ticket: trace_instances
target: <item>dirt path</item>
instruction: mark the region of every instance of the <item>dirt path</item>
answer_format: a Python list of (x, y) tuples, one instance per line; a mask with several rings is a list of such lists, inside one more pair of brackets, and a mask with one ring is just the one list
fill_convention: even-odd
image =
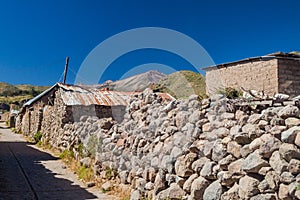
[(101, 193), (98, 188), (87, 188), (72, 172), (65, 168), (62, 162), (52, 155), (26, 142), (22, 135), (12, 133), (9, 129), (5, 128), (4, 123), (0, 123), (0, 200), (6, 199), (19, 200), (17, 199), (50, 200), (62, 200), (73, 199), (71, 200), (95, 199), (112, 200), (117, 198)]

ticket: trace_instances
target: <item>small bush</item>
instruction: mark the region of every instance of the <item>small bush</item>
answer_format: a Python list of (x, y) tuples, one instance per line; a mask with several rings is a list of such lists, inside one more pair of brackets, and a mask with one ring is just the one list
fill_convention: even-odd
[(42, 141), (41, 140), (37, 142), (37, 146), (42, 147)]
[(68, 159), (66, 160), (74, 158), (74, 154), (73, 151), (65, 150), (59, 155), (60, 160), (61, 159)]
[(117, 171), (109, 167), (107, 167), (106, 170), (105, 178), (109, 180), (116, 176), (117, 176)]
[(96, 152), (100, 152), (101, 151), (101, 147), (102, 143), (100, 139), (95, 135), (93, 135), (88, 139), (88, 143), (87, 144), (86, 149), (92, 157), (95, 157), (96, 153)]
[(80, 142), (77, 148), (77, 152), (78, 151), (80, 156), (83, 157), (84, 147), (82, 142)]
[(300, 190), (300, 184), (299, 182), (296, 188), (297, 191)]
[(15, 133), (17, 133), (16, 128), (11, 128), (10, 130)]
[(42, 137), (42, 133), (39, 131), (34, 135), (33, 139), (34, 138), (35, 143), (39, 143), (40, 142)]
[(94, 176), (94, 173), (92, 169), (90, 168), (84, 167), (86, 166), (81, 166), (78, 171), (77, 173), (79, 178), (85, 181), (89, 181), (93, 180)]
[(219, 93), (224, 95), (228, 98), (231, 99), (238, 98), (242, 96), (242, 92), (233, 88), (229, 87), (226, 88), (221, 90), (219, 90)]

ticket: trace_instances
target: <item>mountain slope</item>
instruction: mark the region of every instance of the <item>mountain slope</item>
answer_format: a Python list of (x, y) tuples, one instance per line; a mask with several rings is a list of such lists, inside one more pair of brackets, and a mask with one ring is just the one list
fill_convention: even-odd
[(204, 76), (198, 73), (193, 72), (184, 70), (185, 71), (181, 71), (173, 73), (165, 77), (155, 86), (155, 90), (168, 93), (175, 97), (180, 99), (182, 98), (186, 98), (193, 94), (196, 94), (202, 97), (206, 97), (206, 87), (205, 80)]
[(22, 91), (18, 88), (10, 84), (2, 82), (0, 82), (0, 96), (6, 96), (19, 95), (21, 92)]
[(129, 92), (130, 91), (142, 91), (147, 88), (152, 84), (154, 84), (158, 83), (161, 79), (165, 77), (166, 75), (157, 71), (148, 71), (148, 72), (137, 75), (121, 80), (120, 80), (113, 82), (109, 81), (97, 87), (100, 88), (109, 88), (110, 90), (121, 91)]
[(1, 82), (0, 83), (0, 103), (9, 103), (7, 104), (14, 103), (20, 103), (24, 101), (28, 100), (39, 94), (48, 88), (50, 87), (46, 86), (42, 86), (25, 85), (12, 85), (7, 83)]

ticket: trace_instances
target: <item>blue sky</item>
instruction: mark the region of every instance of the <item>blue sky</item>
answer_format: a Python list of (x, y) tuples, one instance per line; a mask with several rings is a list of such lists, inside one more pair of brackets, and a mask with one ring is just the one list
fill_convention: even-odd
[[(295, 50), (300, 50), (300, 23), (299, 19), (300, 1), (294, 0), (281, 1), (277, 0), (271, 1), (248, 0), (242, 1), (234, 0), (220, 1), (183, 0), (146, 0), (140, 1), (126, 0), (53, 0), (49, 1), (27, 0), (0, 0), (0, 81), (16, 84), (26, 83), (38, 85), (51, 85), (60, 80), (63, 70), (66, 55), (70, 57), (70, 69), (67, 81), (73, 83), (77, 72), (87, 55), (100, 43), (111, 36), (130, 29), (142, 27), (162, 27), (178, 31), (192, 38), (203, 46), (217, 64), (270, 53), (278, 51), (289, 52)], [(159, 50), (148, 49), (132, 52), (122, 56), (113, 63), (106, 71), (100, 81), (108, 79), (115, 80), (119, 78), (133, 66), (156, 62), (167, 65), (178, 70), (192, 68), (186, 61), (173, 54)]]

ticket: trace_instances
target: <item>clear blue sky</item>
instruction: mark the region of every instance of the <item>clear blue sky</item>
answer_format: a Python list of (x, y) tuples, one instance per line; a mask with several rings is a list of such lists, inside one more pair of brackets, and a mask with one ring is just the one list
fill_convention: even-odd
[[(90, 51), (100, 43), (109, 37), (126, 30), (141, 27), (162, 27), (172, 29), (183, 33), (194, 39), (205, 48), (216, 63), (222, 63), (279, 51), (288, 52), (295, 50), (300, 50), (300, 1), (294, 0), (279, 1), (257, 0), (242, 1), (238, 0), (216, 1), (186, 0), (138, 0), (134, 1), (128, 0), (42, 0), (0, 0), (0, 81), (16, 84), (26, 83), (38, 85), (51, 85), (58, 81), (63, 71), (66, 56), (70, 56), (70, 66), (71, 70), (68, 75), (68, 82), (72, 83), (81, 64)], [(157, 62), (170, 65), (176, 64), (178, 69), (188, 69), (188, 65), (176, 57), (165, 52), (144, 50), (130, 53), (121, 57), (106, 71), (105, 78), (114, 80), (119, 78), (128, 67), (150, 62)]]

